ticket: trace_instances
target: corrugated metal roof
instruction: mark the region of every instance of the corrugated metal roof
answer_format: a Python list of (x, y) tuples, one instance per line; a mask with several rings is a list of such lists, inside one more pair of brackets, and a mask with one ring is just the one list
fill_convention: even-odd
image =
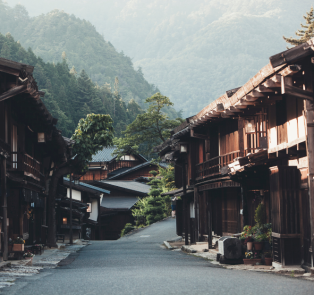
[(122, 188), (146, 194), (150, 191), (150, 186), (145, 184), (133, 181), (117, 180), (102, 180), (101, 183), (110, 185), (111, 186), (119, 188)]
[(101, 206), (106, 208), (113, 209), (129, 209), (133, 207), (139, 199), (136, 197), (120, 196), (116, 197), (104, 196), (101, 203)]
[(98, 152), (94, 155), (92, 157), (92, 161), (90, 162), (108, 162), (115, 158), (117, 156), (113, 156), (112, 153), (116, 150), (116, 146), (111, 146), (113, 147), (106, 147), (102, 150)]
[[(107, 194), (110, 194), (110, 192), (111, 191), (107, 190), (94, 186), (81, 182), (76, 182), (72, 181), (72, 183), (76, 185), (80, 185), (84, 187), (86, 187), (99, 192)], [(66, 181), (70, 182), (71, 181), (67, 178), (62, 178)]]

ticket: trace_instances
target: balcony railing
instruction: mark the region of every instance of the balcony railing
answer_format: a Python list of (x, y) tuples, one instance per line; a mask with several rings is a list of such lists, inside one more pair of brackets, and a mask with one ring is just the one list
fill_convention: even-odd
[(216, 175), (220, 173), (220, 169), (225, 166), (233, 162), (233, 160), (237, 158), (237, 157), (241, 157), (243, 156), (239, 149), (236, 151), (232, 152), (224, 155), (218, 156), (202, 163), (196, 165), (196, 179), (201, 179)]
[(30, 155), (17, 152), (11, 152), (11, 161), (12, 165), (11, 167), (15, 170), (24, 172), (24, 174), (33, 178), (37, 180), (38, 181), (43, 181), (44, 179), (44, 175), (40, 172), (41, 170), (41, 163), (32, 157)]

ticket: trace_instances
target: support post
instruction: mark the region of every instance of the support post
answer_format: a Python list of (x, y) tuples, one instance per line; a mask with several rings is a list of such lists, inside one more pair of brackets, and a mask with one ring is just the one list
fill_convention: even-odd
[(248, 215), (247, 198), (247, 192), (244, 186), (242, 184), (241, 186), (241, 197), (243, 212), (243, 226), (248, 225)]
[(73, 244), (73, 237), (72, 222), (72, 175), (70, 172), (70, 244)]
[(1, 185), (2, 205), (2, 210), (3, 220), (2, 224), (3, 236), (3, 260), (8, 260), (8, 239), (7, 220), (7, 195), (6, 176), (6, 158), (3, 158), (1, 162)]
[(182, 167), (182, 177), (183, 193), (183, 197), (184, 215), (184, 223), (185, 241), (185, 245), (188, 245), (188, 234), (189, 222), (188, 218), (189, 216), (188, 212), (189, 208), (188, 207), (188, 203), (186, 197), (186, 174), (185, 159), (184, 159)]
[[(314, 128), (313, 124), (314, 120), (314, 107), (313, 100), (305, 100), (305, 110), (307, 126), (307, 136), (306, 147), (308, 159), (308, 185), (309, 189), (308, 190), (309, 198), (310, 214), (311, 236), (311, 247), (313, 250), (314, 242)], [(313, 92), (313, 66), (310, 59), (308, 59), (305, 65), (304, 70), (305, 83), (303, 88), (308, 91)], [(313, 251), (312, 253), (312, 268), (313, 266)]]
[(200, 224), (199, 215), (199, 194), (198, 189), (196, 186), (194, 189), (194, 197), (195, 221), (194, 227), (195, 231), (194, 234), (195, 238), (195, 242), (199, 242), (199, 226), (200, 228), (199, 222)]
[(206, 194), (206, 198), (207, 210), (207, 215), (208, 233), (208, 249), (212, 249), (212, 206), (210, 196), (209, 197), (207, 192)]

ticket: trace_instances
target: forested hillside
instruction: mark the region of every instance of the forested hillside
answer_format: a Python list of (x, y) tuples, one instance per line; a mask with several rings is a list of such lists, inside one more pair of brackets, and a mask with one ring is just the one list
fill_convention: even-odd
[(282, 38), (283, 34), (290, 38), (299, 27), (305, 13), (309, 11), (314, 2), (310, 0), (177, 0), (118, 0), (114, 1), (92, 0), (87, 1), (83, 0), (7, 0), (10, 5), (20, 2), (27, 7), (32, 15), (37, 15), (48, 12), (55, 8), (62, 9), (79, 17), (89, 20), (118, 50), (122, 50), (133, 59), (134, 65), (142, 67), (145, 78), (150, 82), (158, 86), (162, 93), (169, 95), (177, 109), (183, 108), (186, 116), (195, 113), (229, 89), (240, 86), (268, 62), (268, 57), (285, 49), (287, 45)]
[(35, 55), (31, 49), (27, 51), (23, 48), (19, 42), (15, 42), (11, 34), (4, 35), (0, 34), (0, 57), (5, 58), (35, 66), (34, 75), (40, 89), (46, 93), (44, 98), (42, 99), (45, 104), (54, 117), (58, 118), (58, 128), (62, 130), (62, 135), (71, 137), (75, 129), (80, 118), (85, 117), (88, 113), (110, 114), (114, 121), (115, 135), (119, 136), (126, 126), (132, 122), (138, 114), (142, 113), (140, 106), (132, 99), (127, 103), (123, 102), (118, 93), (113, 91), (109, 84), (98, 85), (93, 83), (84, 70), (78, 74), (69, 68), (66, 58), (64, 57), (61, 63), (46, 63), (40, 58)]
[[(97, 32), (94, 26), (89, 22), (78, 18), (61, 11), (55, 10), (47, 14), (42, 14), (37, 17), (29, 17), (27, 10), (21, 4), (11, 9), (4, 1), (0, 0), (0, 33), (5, 34), (9, 31), (13, 37), (21, 43), (24, 48), (31, 48), (34, 53), (39, 56), (46, 62), (62, 62), (61, 56), (65, 52), (69, 67), (79, 73), (83, 68), (90, 79), (99, 85), (107, 83), (114, 89), (115, 79), (118, 76), (119, 84), (119, 92), (122, 99), (126, 102), (133, 100), (143, 107), (145, 99), (158, 91), (156, 87), (148, 83), (144, 78), (141, 69), (135, 70), (131, 59), (122, 52), (118, 53), (111, 43), (105, 40), (103, 36)], [(168, 109), (167, 111), (171, 117), (177, 117), (176, 111)]]

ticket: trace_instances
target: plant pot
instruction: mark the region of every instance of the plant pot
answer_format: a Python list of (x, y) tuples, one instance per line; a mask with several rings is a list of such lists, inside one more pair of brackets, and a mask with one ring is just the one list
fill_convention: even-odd
[(243, 259), (244, 264), (249, 265), (256, 265), (256, 263), (261, 263), (261, 259)]
[(263, 248), (263, 242), (254, 242), (254, 249), (257, 251), (261, 251)]
[(34, 257), (24, 257), (24, 259), (26, 259), (30, 260)]
[(253, 242), (247, 242), (247, 250), (250, 251), (253, 249)]
[(254, 260), (252, 259), (243, 259), (244, 264), (247, 265), (254, 265), (252, 261)]
[(24, 244), (13, 244), (13, 249), (11, 250), (16, 251), (24, 251)]
[(270, 257), (266, 257), (264, 258), (265, 262), (265, 265), (269, 266), (273, 265), (272, 264), (273, 259)]

